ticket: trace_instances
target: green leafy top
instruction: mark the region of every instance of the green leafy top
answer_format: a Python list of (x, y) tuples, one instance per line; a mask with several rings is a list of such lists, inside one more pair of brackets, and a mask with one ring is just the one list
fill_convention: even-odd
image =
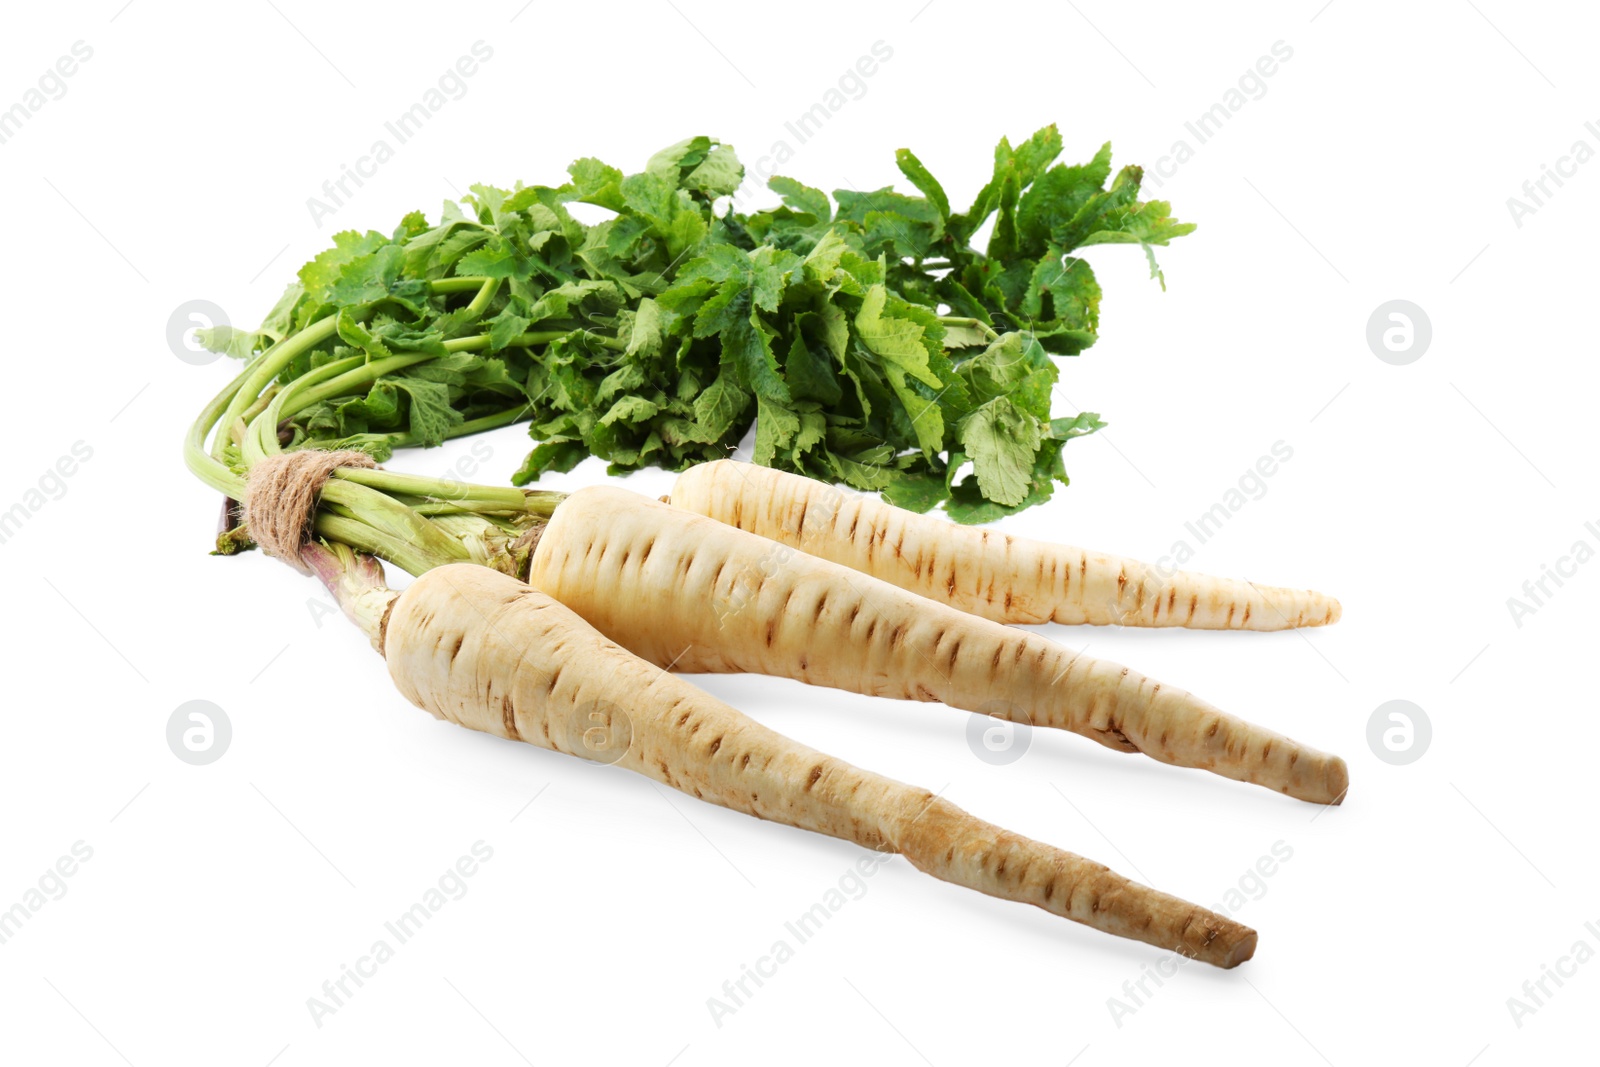
[[(412, 212), (390, 234), (347, 232), (305, 266), (257, 332), (217, 327), (202, 337), (212, 349), (247, 358), (331, 315), (335, 332), (282, 369), (281, 384), (341, 361), (381, 365), (382, 374), (348, 394), (334, 386), (281, 429), (289, 446), (358, 447), (383, 458), (397, 444), (431, 445), (481, 426), (526, 416), (537, 444), (513, 479), (521, 485), (595, 454), (620, 472), (651, 464), (676, 469), (727, 455), (755, 422), (754, 461), (881, 493), (919, 512), (941, 504), (958, 521), (981, 522), (1042, 501), (1066, 478), (1061, 453), (1065, 442), (1102, 426), (1096, 414), (1051, 419), (1051, 391), (1060, 373), (1052, 356), (1077, 354), (1097, 338), (1100, 288), (1077, 248), (1108, 242), (1160, 246), (1194, 228), (1171, 220), (1166, 203), (1138, 201), (1139, 168), (1111, 173), (1109, 144), (1081, 167), (1055, 163), (1062, 142), (1052, 125), (1017, 146), (1000, 141), (991, 178), (966, 212), (953, 214), (947, 192), (910, 150), (897, 152), (899, 168), (921, 196), (886, 189), (825, 193), (783, 176), (768, 182), (782, 204), (749, 215), (716, 208), (744, 179), (733, 148), (703, 136), (663, 149), (631, 176), (592, 158), (575, 161), (562, 186), (474, 187), (461, 205), (447, 201), (437, 224)], [(578, 201), (613, 213), (595, 225), (578, 222), (566, 207)], [(985, 250), (971, 247), (974, 233), (994, 219)]]

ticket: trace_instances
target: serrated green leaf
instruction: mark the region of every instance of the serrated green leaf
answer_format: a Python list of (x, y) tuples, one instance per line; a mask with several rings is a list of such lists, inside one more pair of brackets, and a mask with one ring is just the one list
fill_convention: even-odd
[(805, 277), (811, 282), (825, 284), (831, 281), (849, 247), (837, 232), (830, 229), (817, 243), (806, 256), (803, 262)]
[(931, 458), (937, 457), (943, 448), (944, 424), (942, 414), (936, 399), (921, 396), (907, 380), (905, 371), (899, 366), (889, 365), (885, 369), (887, 379), (904, 408), (920, 447)]
[(819, 412), (807, 412), (798, 413), (800, 426), (793, 442), (792, 449), (797, 457), (806, 453), (824, 440), (826, 435), (827, 421), (824, 415)]
[[(791, 340), (783, 370), (785, 378), (794, 400), (814, 400), (830, 406), (837, 403), (843, 394), (833, 361), (823, 352), (819, 352), (807, 338), (804, 323)], [(808, 321), (817, 318), (809, 315)]]
[(495, 236), (473, 251), (462, 256), (456, 264), (456, 272), (462, 275), (501, 279), (510, 278), (527, 278), (534, 272), (529, 257), (523, 255), (514, 243), (502, 237)]
[(779, 370), (776, 358), (771, 348), (771, 332), (756, 315), (752, 315), (734, 322), (721, 334), (724, 360), (732, 362), (738, 369), (744, 381), (757, 396), (774, 403), (788, 405), (792, 398)]
[(711, 197), (730, 195), (738, 189), (743, 180), (744, 170), (731, 146), (717, 143), (707, 153), (704, 158), (682, 181), (683, 188), (699, 191)]
[(489, 334), (490, 338), (489, 349), (496, 352), (503, 350), (532, 325), (530, 320), (512, 312), (509, 307), (491, 321)]
[(690, 171), (704, 160), (715, 142), (707, 136), (699, 135), (683, 140), (660, 150), (650, 157), (645, 166), (646, 173), (660, 177), (676, 185), (683, 173)]
[(620, 394), (626, 395), (642, 389), (647, 383), (648, 379), (642, 367), (630, 362), (607, 375), (601, 382), (596, 391), (596, 403), (605, 403)]
[(193, 330), (195, 338), (205, 350), (241, 360), (247, 360), (273, 343), (273, 339), (261, 331), (245, 331), (224, 323)]
[(579, 200), (607, 208), (614, 211), (621, 211), (625, 205), (621, 191), (622, 172), (594, 158), (583, 158), (573, 162), (567, 170), (572, 179), (573, 192)]
[(629, 424), (646, 422), (660, 410), (659, 406), (644, 397), (636, 395), (620, 397), (599, 420), (601, 426), (610, 426), (620, 421)]
[(820, 307), (814, 317), (817, 324), (817, 335), (823, 342), (836, 361), (841, 362), (849, 344), (849, 318), (844, 308), (831, 299)]
[(388, 297), (401, 271), (404, 253), (400, 245), (386, 244), (371, 253), (353, 258), (342, 264), (336, 277), (324, 290), (328, 300), (348, 306), (368, 303)]
[(764, 245), (749, 257), (752, 271), (751, 298), (756, 307), (771, 313), (777, 312), (784, 288), (795, 274), (801, 270), (802, 260), (790, 252)]
[(887, 186), (873, 191), (836, 190), (833, 195), (838, 207), (836, 219), (865, 227), (868, 223), (868, 216), (874, 213), (893, 214), (915, 223), (925, 224), (935, 238), (943, 234), (944, 213), (934, 204), (925, 199), (906, 196)]
[(721, 283), (716, 292), (701, 303), (695, 317), (694, 336), (698, 338), (710, 337), (729, 330), (736, 324), (747, 318), (749, 310), (749, 277), (735, 277)]
[(707, 440), (716, 440), (725, 435), (749, 404), (750, 396), (738, 383), (733, 369), (725, 367), (712, 383), (694, 399), (695, 420), (708, 434)]
[(774, 176), (768, 180), (768, 188), (779, 194), (783, 202), (794, 211), (803, 213), (825, 221), (831, 217), (832, 209), (827, 195), (822, 191), (803, 184), (791, 178), (780, 176)]
[(1015, 149), (1004, 136), (995, 148), (993, 173), (990, 180), (979, 193), (972, 206), (966, 213), (950, 218), (950, 229), (963, 241), (969, 238), (999, 206), (1002, 189), (1008, 179), (1015, 179), (1019, 188), (1029, 186), (1036, 177), (1061, 151), (1061, 138), (1053, 124), (1038, 131)]
[(942, 219), (947, 219), (951, 213), (948, 198), (942, 186), (932, 175), (914, 153), (907, 149), (903, 148), (896, 151), (896, 162), (901, 171), (924, 195), (937, 210)]
[(390, 242), (381, 234), (371, 230), (363, 234), (356, 231), (344, 231), (333, 236), (334, 247), (320, 253), (300, 269), (298, 276), (304, 289), (320, 300), (327, 300), (326, 292), (338, 279), (343, 268), (353, 260), (369, 255)]
[(986, 253), (991, 259), (1008, 260), (1016, 255), (1018, 241), (1015, 214), (1022, 183), (1015, 172), (1006, 175), (1000, 187), (998, 197), (996, 222)]
[(1051, 247), (1035, 267), (1030, 279), (1028, 290), (1021, 303), (1022, 314), (1030, 320), (1053, 323), (1066, 328), (1094, 333), (1098, 327), (1101, 289), (1088, 262), (1078, 257), (1064, 257), (1058, 248)]
[(450, 429), (464, 421), (463, 415), (452, 407), (448, 387), (441, 383), (422, 381), (415, 378), (392, 378), (394, 385), (409, 396), (409, 433), (421, 447), (433, 447), (443, 443)]
[(887, 292), (883, 285), (874, 285), (869, 289), (855, 318), (856, 333), (870, 350), (884, 359), (893, 362), (921, 381), (936, 388), (943, 384), (928, 366), (928, 353), (923, 343), (924, 327), (909, 319), (884, 314)]
[(882, 489), (883, 498), (893, 505), (919, 514), (929, 511), (947, 497), (947, 490), (942, 475), (929, 471), (897, 471), (891, 475)]
[(833, 471), (836, 478), (857, 489), (868, 491), (882, 491), (888, 486), (895, 473), (891, 468), (846, 457), (831, 451), (823, 453), (825, 462)]
[(585, 458), (588, 453), (582, 442), (570, 440), (549, 440), (538, 445), (529, 452), (520, 468), (512, 475), (511, 480), (514, 485), (521, 486), (537, 480), (542, 474), (552, 472), (563, 473), (569, 471)]
[(988, 499), (1004, 505), (1018, 505), (1027, 495), (1031, 481), (1032, 460), (1041, 440), (1038, 420), (1015, 406), (1004, 396), (994, 398), (974, 411), (960, 426), (960, 438), (964, 451), (974, 464), (974, 471), (980, 488)]
[(788, 447), (799, 433), (801, 421), (795, 413), (780, 405), (771, 403), (758, 397), (758, 406), (753, 457), (754, 462), (761, 465), (772, 465), (778, 449)]
[(1106, 423), (1102, 421), (1097, 413), (1083, 412), (1071, 418), (1058, 418), (1050, 420), (1050, 436), (1056, 440), (1063, 441), (1090, 434), (1105, 427)]
[(1107, 142), (1090, 162), (1081, 166), (1055, 165), (1040, 175), (1020, 200), (1017, 213), (1018, 225), (1024, 254), (1038, 255), (1042, 252), (1055, 228), (1069, 222), (1090, 198), (1101, 191), (1110, 173), (1111, 145)]

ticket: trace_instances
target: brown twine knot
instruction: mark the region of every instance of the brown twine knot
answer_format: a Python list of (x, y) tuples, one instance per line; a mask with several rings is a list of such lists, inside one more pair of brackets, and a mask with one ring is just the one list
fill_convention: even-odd
[(306, 449), (270, 456), (256, 463), (249, 472), (244, 505), (245, 522), (252, 538), (267, 554), (279, 558), (306, 572), (300, 557), (301, 547), (308, 541), (316, 507), (326, 481), (341, 467), (375, 468), (377, 464), (365, 453), (353, 450), (333, 451)]

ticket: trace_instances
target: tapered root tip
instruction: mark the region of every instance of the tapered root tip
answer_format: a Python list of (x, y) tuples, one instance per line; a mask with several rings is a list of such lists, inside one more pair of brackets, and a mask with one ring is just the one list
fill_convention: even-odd
[(1210, 916), (1211, 933), (1208, 939), (1199, 945), (1180, 950), (1194, 958), (1222, 969), (1230, 969), (1252, 958), (1256, 948), (1258, 936), (1254, 929), (1221, 916)]
[(1327, 802), (1331, 805), (1341, 805), (1349, 787), (1349, 776), (1346, 762), (1341, 758), (1336, 756), (1331, 758), (1327, 773), (1327, 788), (1333, 798)]
[(1342, 604), (1338, 599), (1315, 590), (1296, 591), (1293, 596), (1298, 602), (1298, 614), (1285, 610), (1280, 616), (1280, 621), (1288, 621), (1288, 626), (1266, 626), (1267, 630), (1298, 627), (1315, 628), (1337, 624), (1342, 616)]
[(1278, 782), (1275, 787), (1290, 797), (1309, 803), (1331, 806), (1341, 804), (1349, 787), (1349, 773), (1345, 761), (1338, 756), (1309, 752), (1310, 759), (1302, 759), (1297, 769), (1301, 772), (1292, 776), (1288, 782)]
[(1258, 935), (1254, 930), (1248, 930), (1245, 935), (1232, 945), (1226, 954), (1216, 964), (1223, 969), (1231, 969), (1252, 958), (1257, 945)]

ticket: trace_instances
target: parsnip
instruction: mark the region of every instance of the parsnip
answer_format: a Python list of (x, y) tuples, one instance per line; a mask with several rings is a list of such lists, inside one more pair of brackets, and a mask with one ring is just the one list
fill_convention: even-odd
[(721, 460), (691, 468), (677, 476), (670, 503), (790, 546), (1001, 623), (1058, 623), (1268, 631), (1335, 623), (1342, 613), (1338, 601), (1315, 591), (1288, 589), (1182, 571), (1168, 571), (1137, 560), (960, 526), (893, 507), (872, 496), (763, 466)]
[(1316, 803), (1339, 803), (1349, 782), (1344, 761), (1223, 713), (1184, 691), (1163, 685), (1118, 665), (1079, 655), (1031, 632), (995, 623), (725, 524), (623, 490), (604, 486), (579, 489), (555, 509), (530, 560), (529, 583), (567, 605), (600, 630), (648, 661), (690, 672), (755, 672), (863, 693), (944, 704), (1030, 724), (1072, 730), (1122, 752), (1142, 752), (1165, 763), (1200, 768)]
[(303, 555), (385, 656), (393, 682), (410, 701), (439, 718), (502, 737), (615, 764), (711, 803), (876, 849), (902, 853), (915, 867), (943, 880), (1007, 900), (1029, 903), (1080, 923), (1229, 968), (1251, 957), (1257, 940), (1255, 931), (1223, 916), (1136, 883), (1096, 863), (986, 823), (929, 792), (864, 771), (780, 736), (685, 681), (633, 656), (557, 601), (506, 575), (469, 563), (431, 569), (398, 595), (381, 587), (381, 567), (338, 546), (312, 545)]

